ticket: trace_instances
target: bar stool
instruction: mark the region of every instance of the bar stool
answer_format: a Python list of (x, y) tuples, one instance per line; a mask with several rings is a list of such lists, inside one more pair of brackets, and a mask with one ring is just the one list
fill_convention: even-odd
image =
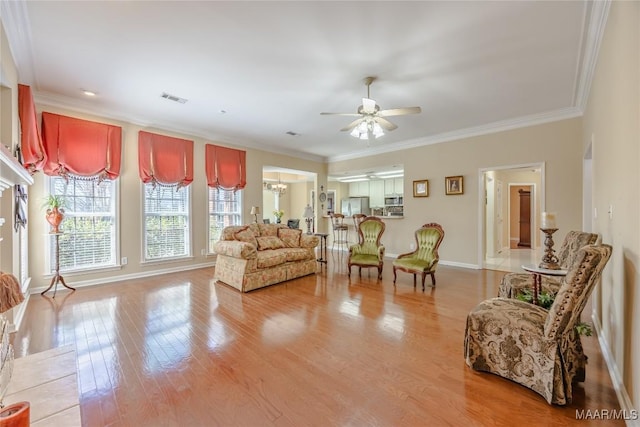
[(332, 251), (336, 244), (341, 245), (348, 249), (349, 244), (348, 235), (348, 226), (344, 222), (344, 215), (337, 213), (332, 213), (330, 214), (332, 221), (333, 236), (332, 247)]

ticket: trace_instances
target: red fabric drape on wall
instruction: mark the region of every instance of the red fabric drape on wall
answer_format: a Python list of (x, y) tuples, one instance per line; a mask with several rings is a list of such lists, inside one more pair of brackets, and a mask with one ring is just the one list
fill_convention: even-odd
[(157, 183), (169, 185), (176, 184), (180, 186), (188, 186), (193, 180), (193, 141), (155, 134), (140, 130), (138, 143), (139, 165), (139, 173), (141, 180), (145, 183)]
[(29, 86), (18, 84), (18, 106), (21, 131), (21, 142), (20, 146), (23, 158), (23, 164), (28, 171), (33, 174), (38, 170), (42, 169), (45, 159), (44, 149), (41, 136), (38, 129), (37, 124), (36, 112), (31, 90)]
[(114, 179), (119, 176), (121, 163), (121, 141), (122, 129), (116, 126), (94, 122), (43, 112), (42, 117), (42, 136), (46, 159), (43, 170), (45, 174), (65, 176), (68, 172), (80, 176), (99, 176), (109, 179)]
[(237, 190), (245, 188), (246, 184), (246, 151), (208, 144), (205, 147), (205, 164), (208, 186), (216, 188), (217, 187), (228, 190)]

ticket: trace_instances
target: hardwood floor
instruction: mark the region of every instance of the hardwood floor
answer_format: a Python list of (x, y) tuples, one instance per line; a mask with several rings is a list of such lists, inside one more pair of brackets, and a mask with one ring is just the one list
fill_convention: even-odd
[(601, 421), (576, 421), (576, 410), (620, 409), (595, 336), (583, 339), (589, 360), (586, 382), (575, 387), (573, 403), (566, 407), (551, 406), (538, 394), (492, 374), (476, 372), (467, 367), (462, 356), (466, 314), (481, 300), (495, 296), (503, 272), (439, 266), (437, 273), (437, 288), (414, 289), (412, 275), (399, 273), (397, 287), (393, 287), (390, 260), (385, 266), (382, 280), (377, 282), (375, 269), (346, 276), (346, 257), (330, 252), (329, 264), (320, 273), (244, 294), (212, 280), (212, 268), (78, 289), (75, 293), (59, 292), (55, 299), (32, 294), (23, 323), (14, 340), (17, 357), (69, 344), (76, 346), (80, 404), (84, 426), (310, 426), (571, 425), (590, 425)]

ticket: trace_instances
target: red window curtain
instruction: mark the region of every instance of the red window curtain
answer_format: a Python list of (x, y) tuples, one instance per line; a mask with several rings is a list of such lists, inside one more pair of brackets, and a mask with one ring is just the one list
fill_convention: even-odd
[(171, 137), (140, 131), (138, 143), (139, 165), (139, 173), (141, 180), (145, 183), (158, 183), (168, 185), (188, 186), (193, 180), (193, 141)]
[(220, 188), (234, 191), (245, 188), (246, 184), (246, 152), (230, 148), (207, 144), (205, 147), (205, 163), (208, 186), (216, 188)]
[(35, 106), (33, 100), (31, 89), (29, 86), (18, 84), (18, 103), (20, 123), (22, 137), (20, 146), (23, 158), (23, 164), (28, 171), (33, 174), (38, 170), (42, 169), (45, 160), (44, 149), (41, 136), (38, 130)]
[(69, 173), (80, 176), (100, 176), (101, 178), (114, 179), (119, 176), (121, 163), (121, 143), (122, 129), (116, 126), (94, 122), (43, 112), (42, 117), (42, 135), (46, 161), (43, 170), (45, 174), (65, 176)]

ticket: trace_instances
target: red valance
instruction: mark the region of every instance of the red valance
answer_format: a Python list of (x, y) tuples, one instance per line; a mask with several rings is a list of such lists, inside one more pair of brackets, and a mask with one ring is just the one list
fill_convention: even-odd
[(145, 183), (157, 183), (169, 185), (177, 184), (180, 186), (188, 186), (193, 180), (193, 141), (155, 134), (143, 131), (139, 131), (139, 173), (141, 180)]
[(98, 176), (109, 179), (114, 179), (119, 176), (121, 163), (121, 141), (122, 129), (116, 126), (94, 122), (43, 112), (42, 117), (42, 136), (45, 153), (45, 162), (43, 170), (45, 174), (65, 176), (68, 172), (80, 176)]
[(205, 147), (205, 163), (208, 186), (216, 188), (220, 188), (234, 191), (245, 188), (246, 184), (246, 152), (241, 150), (207, 144)]
[(44, 148), (42, 143), (42, 139), (37, 127), (37, 123), (36, 112), (31, 90), (29, 86), (18, 84), (18, 101), (20, 125), (22, 135), (20, 144), (24, 167), (32, 174), (42, 169), (45, 159)]

